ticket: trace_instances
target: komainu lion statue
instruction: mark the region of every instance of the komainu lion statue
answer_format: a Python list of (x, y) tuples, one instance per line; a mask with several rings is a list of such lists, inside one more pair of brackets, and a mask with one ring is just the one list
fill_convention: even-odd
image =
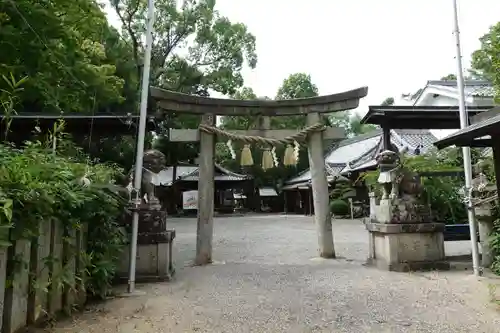
[(386, 150), (377, 155), (376, 159), (380, 172), (378, 182), (383, 185), (383, 198), (402, 199), (418, 196), (422, 191), (421, 185), (417, 178), (417, 175), (404, 167), (401, 162), (400, 154), (392, 151)]
[(390, 199), (394, 209), (394, 213), (392, 219), (394, 223), (415, 222), (419, 221), (428, 223), (430, 214), (420, 202), (420, 194), (424, 191), (417, 175), (403, 166), (401, 161), (400, 154), (395, 152), (386, 150), (377, 155), (376, 159), (380, 172), (378, 182), (382, 185), (383, 189), (382, 199)]
[[(141, 192), (139, 196), (143, 202), (151, 205), (158, 204), (158, 200), (155, 195), (155, 190), (154, 179), (156, 175), (166, 167), (166, 159), (165, 155), (161, 152), (157, 150), (151, 149), (144, 152), (143, 159), (143, 165), (141, 183)], [(132, 194), (133, 188), (133, 180), (135, 169), (134, 171), (134, 167), (130, 172), (129, 177), (130, 183), (127, 187)]]

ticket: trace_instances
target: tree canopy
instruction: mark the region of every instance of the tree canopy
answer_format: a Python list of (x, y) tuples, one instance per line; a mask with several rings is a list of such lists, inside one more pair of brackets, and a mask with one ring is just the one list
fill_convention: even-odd
[[(89, 112), (93, 110), (123, 107), (124, 103), (132, 106), (136, 100), (136, 87), (137, 77), (130, 72), (130, 64), (128, 60), (131, 50), (128, 44), (121, 39), (117, 31), (108, 25), (106, 17), (97, 3), (92, 0), (65, 0), (43, 1), (21, 0), (12, 1), (8, 0), (0, 2), (0, 45), (2, 49), (0, 56), (0, 75), (12, 75), (17, 78), (28, 77), (20, 96), (23, 111), (76, 112)], [(5, 82), (0, 82), (0, 88), (5, 88)]]
[(471, 68), (470, 72), (473, 78), (480, 79), (484, 79), (490, 81), (493, 85), (495, 89), (495, 96), (496, 102), (500, 102), (500, 21), (498, 23), (490, 27), (489, 31), (480, 38), (481, 47), (472, 54)]
[[(0, 76), (18, 79), (25, 78), (22, 91), (17, 94), (19, 102), (15, 111), (48, 112), (84, 112), (88, 113), (105, 112), (137, 112), (140, 80), (142, 69), (144, 46), (143, 36), (146, 26), (147, 2), (140, 0), (108, 0), (111, 6), (118, 15), (122, 25), (120, 32), (109, 25), (102, 5), (96, 0), (8, 0), (0, 2)], [(151, 67), (151, 84), (175, 91), (208, 96), (212, 90), (224, 94), (234, 94), (243, 86), (242, 67), (247, 66), (253, 69), (256, 65), (255, 38), (243, 23), (233, 22), (216, 11), (216, 0), (185, 0), (180, 7), (174, 0), (157, 0), (154, 5), (156, 10)], [(133, 163), (134, 138), (94, 138), (96, 147), (91, 147), (92, 152), (105, 159)], [(169, 127), (196, 128), (200, 119), (194, 116), (169, 114), (157, 134), (162, 137), (168, 134), (161, 130)], [(163, 140), (161, 147), (170, 157), (180, 154), (177, 148)], [(120, 156), (102, 147), (121, 147)], [(8, 89), (10, 80), (0, 80), (0, 89)], [(191, 156), (187, 153), (180, 158)], [(181, 152), (189, 151), (182, 147)]]
[[(216, 0), (185, 0), (178, 9), (178, 1), (168, 0), (156, 0), (155, 4), (156, 10), (152, 51), (151, 72), (151, 83), (170, 90), (193, 94), (208, 95), (210, 89), (225, 94), (234, 94), (243, 84), (242, 69), (245, 64), (254, 69), (258, 61), (255, 49), (255, 38), (243, 23), (233, 23), (226, 17), (221, 16), (216, 9)], [(140, 68), (142, 51), (144, 47), (141, 38), (146, 26), (147, 2), (138, 0), (109, 0), (121, 21), (124, 36), (129, 40), (133, 48), (135, 64)]]

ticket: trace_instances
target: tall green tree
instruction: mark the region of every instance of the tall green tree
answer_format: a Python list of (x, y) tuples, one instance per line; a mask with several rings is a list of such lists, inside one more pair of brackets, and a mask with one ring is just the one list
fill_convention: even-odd
[(473, 78), (489, 80), (492, 83), (495, 89), (495, 98), (496, 102), (500, 102), (500, 22), (499, 22), (492, 26), (491, 26), (488, 32), (480, 38), (481, 48), (473, 52), (470, 72)]
[[(225, 129), (236, 130), (245, 130), (249, 129), (254, 125), (256, 121), (256, 117), (248, 116), (225, 116), (221, 118), (221, 127)], [(233, 99), (238, 100), (254, 100), (259, 99), (251, 87), (243, 87), (230, 97)]]
[[(19, 0), (13, 1), (8, 0), (0, 2), (0, 44), (2, 51), (0, 55), (0, 74), (28, 78), (20, 96), (23, 111), (87, 112), (104, 109), (116, 108), (134, 95), (129, 95), (128, 84), (136, 79), (127, 73), (127, 45), (120, 41), (118, 33), (108, 25), (105, 15), (94, 0), (63, 0), (45, 1)], [(0, 81), (0, 88), (4, 88), (4, 83)]]
[[(318, 95), (318, 87), (313, 83), (310, 75), (305, 73), (296, 73), (289, 75), (278, 89), (275, 99), (278, 100), (283, 100), (314, 97)], [(271, 124), (272, 128), (283, 129), (296, 129), (303, 128), (306, 124), (306, 118), (300, 114), (299, 116), (294, 116), (272, 117)]]
[[(216, 0), (184, 0), (179, 8), (178, 1), (170, 0), (157, 0), (152, 51), (151, 72), (151, 84), (171, 90), (194, 94), (207, 95), (209, 89), (225, 94), (234, 94), (238, 88), (243, 85), (243, 78), (241, 72), (244, 65), (254, 68), (257, 63), (257, 56), (255, 50), (255, 38), (243, 23), (234, 23), (221, 15), (216, 9)], [(142, 62), (142, 54), (144, 46), (141, 40), (141, 36), (146, 27), (147, 6), (146, 1), (136, 0), (109, 0), (121, 21), (124, 35), (130, 40), (134, 50), (134, 58), (139, 69)]]
[[(235, 94), (239, 88), (243, 86), (243, 78), (241, 72), (244, 66), (255, 68), (257, 61), (255, 49), (255, 38), (244, 24), (232, 22), (217, 11), (215, 0), (184, 0), (179, 8), (176, 0), (157, 0), (152, 50), (151, 69), (151, 84), (169, 90), (209, 97), (209, 91), (213, 90), (226, 95)], [(138, 75), (141, 71), (144, 46), (141, 37), (146, 28), (147, 5), (145, 0), (109, 0), (121, 21), (123, 34), (133, 47), (133, 55)], [(167, 128), (197, 128), (200, 118), (196, 116), (169, 113), (164, 121), (160, 125), (156, 147), (167, 155), (169, 164), (174, 164), (179, 160), (192, 160), (197, 154), (197, 145), (173, 143), (168, 141)]]

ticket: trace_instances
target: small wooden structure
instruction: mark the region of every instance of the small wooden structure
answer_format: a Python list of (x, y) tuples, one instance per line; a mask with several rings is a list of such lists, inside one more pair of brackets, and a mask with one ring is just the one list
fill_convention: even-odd
[[(371, 124), (381, 126), (383, 133), (383, 145), (384, 149), (390, 149), (390, 129), (460, 129), (459, 112), (458, 106), (369, 106), (369, 110), (360, 123), (365, 124)], [(492, 108), (485, 106), (479, 107), (467, 107), (469, 118)]]
[(170, 129), (169, 137), (171, 141), (182, 142), (200, 141), (199, 177), (205, 181), (198, 183), (199, 206), (198, 213), (196, 254), (195, 263), (201, 265), (210, 263), (212, 258), (213, 219), (214, 215), (214, 154), (216, 137), (214, 128), (217, 115), (230, 116), (252, 116), (259, 117), (261, 125), (259, 129), (245, 131), (234, 131), (234, 134), (280, 140), (297, 134), (295, 130), (270, 130), (270, 117), (281, 116), (302, 115), (307, 117), (307, 125), (318, 129), (306, 134), (309, 154), (309, 160), (313, 175), (312, 182), (314, 195), (315, 217), (319, 241), (319, 252), (322, 257), (335, 257), (330, 213), (328, 207), (328, 186), (323, 155), (323, 139), (331, 139), (338, 140), (344, 138), (343, 129), (316, 127), (321, 121), (321, 114), (358, 108), (360, 98), (366, 97), (368, 89), (365, 87), (342, 93), (311, 98), (272, 101), (266, 100), (242, 100), (220, 99), (195, 96), (172, 92), (157, 88), (151, 88), (150, 94), (160, 111), (167, 112), (200, 114), (201, 118), (201, 127), (213, 129), (209, 131), (205, 130)]
[[(182, 205), (182, 192), (197, 189), (200, 181), (198, 165), (180, 164), (181, 165), (170, 166), (158, 173), (154, 185), (158, 187), (159, 197), (166, 206), (169, 214), (176, 214), (180, 212)], [(221, 211), (226, 211), (230, 208), (228, 204), (228, 197), (230, 197), (232, 202), (231, 206), (234, 206), (234, 190), (243, 191), (248, 191), (253, 188), (253, 178), (249, 175), (238, 174), (230, 171), (215, 163), (214, 174), (214, 182), (215, 196), (214, 209)]]
[(493, 151), (494, 169), (496, 176), (496, 194), (488, 188), (487, 191), (490, 197), (480, 200), (473, 200), (475, 209), (476, 216), (478, 217), (479, 233), (482, 251), (482, 267), (489, 267), (493, 261), (493, 256), (488, 241), (489, 236), (493, 229), (493, 222), (494, 218), (493, 213), (492, 201), (498, 201), (500, 188), (500, 107), (496, 107), (489, 111), (482, 113), (471, 118), (471, 125), (458, 131), (455, 133), (435, 142), (435, 145), (439, 150), (453, 145), (461, 147), (491, 147)]

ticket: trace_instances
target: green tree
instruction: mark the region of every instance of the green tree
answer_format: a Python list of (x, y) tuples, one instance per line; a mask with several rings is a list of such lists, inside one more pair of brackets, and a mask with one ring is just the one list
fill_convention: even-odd
[(318, 87), (313, 83), (310, 75), (303, 73), (296, 73), (291, 75), (283, 81), (282, 85), (280, 86), (276, 95), (276, 100), (283, 100), (301, 98), (313, 97), (318, 96)]
[[(275, 98), (277, 100), (283, 100), (314, 97), (318, 95), (318, 87), (313, 83), (310, 75), (305, 73), (294, 73), (287, 77), (279, 88)], [(281, 129), (296, 129), (303, 128), (306, 124), (306, 118), (301, 115), (296, 116), (292, 116), (272, 117), (271, 124), (272, 128)]]
[(363, 134), (376, 130), (378, 127), (374, 125), (370, 124), (363, 124), (361, 123), (362, 117), (357, 114), (354, 114), (350, 117), (347, 132), (347, 136), (349, 137), (353, 137), (357, 135)]
[(500, 22), (490, 27), (489, 31), (480, 38), (481, 48), (473, 52), (470, 72), (473, 78), (480, 79), (484, 79), (490, 81), (493, 85), (495, 89), (495, 98), (496, 102), (500, 102)]
[(457, 80), (457, 76), (454, 74), (449, 74), (445, 76), (440, 79), (440, 80), (445, 81), (455, 81)]
[(394, 105), (395, 100), (394, 99), (393, 97), (389, 97), (385, 99), (381, 104), (381, 106), (389, 106)]
[[(151, 84), (174, 91), (205, 96), (209, 96), (209, 89), (228, 95), (235, 94), (239, 88), (243, 86), (242, 68), (246, 65), (254, 69), (258, 60), (255, 50), (255, 38), (243, 23), (234, 23), (216, 11), (216, 0), (185, 0), (179, 8), (175, 0), (157, 0), (151, 62)], [(131, 43), (138, 76), (141, 71), (143, 48), (141, 37), (146, 27), (147, 1), (133, 0), (109, 0), (121, 20), (124, 37)], [(158, 134), (161, 138), (155, 143), (156, 148), (165, 153), (170, 164), (174, 164), (179, 160), (191, 160), (196, 157), (197, 145), (173, 143), (168, 142), (167, 128), (197, 128), (199, 121), (198, 116), (169, 113), (160, 126)]]
[[(256, 117), (248, 116), (225, 116), (221, 118), (221, 127), (225, 129), (234, 130), (246, 130), (251, 128), (255, 124)], [(240, 100), (254, 100), (259, 99), (251, 87), (243, 87), (230, 97), (233, 99)]]
[[(0, 45), (2, 49), (0, 56), (0, 75), (18, 79), (26, 77), (22, 90), (17, 97), (16, 112), (55, 113), (83, 112), (87, 113), (110, 112), (137, 112), (138, 93), (137, 89), (138, 79), (136, 64), (133, 60), (133, 49), (128, 41), (124, 40), (117, 31), (108, 24), (105, 14), (95, 0), (46, 0), (40, 1), (26, 0), (0, 1)], [(94, 156), (107, 161), (117, 162), (127, 169), (133, 161), (134, 139), (129, 137), (107, 138), (94, 136), (90, 145), (88, 139), (92, 136), (89, 128), (89, 134), (85, 140), (77, 142)], [(0, 90), (8, 89), (8, 81), (0, 79)], [(123, 148), (122, 152), (116, 152), (118, 146)], [(31, 129), (27, 129), (25, 134), (29, 135)]]
[[(233, 23), (228, 18), (224, 17), (215, 9), (216, 5), (216, 0), (189, 0), (183, 1), (181, 6), (177, 9), (177, 1), (167, 0), (156, 0), (156, 9), (151, 67), (152, 72), (151, 79), (152, 84), (171, 90), (194, 94), (208, 95), (208, 88), (224, 94), (234, 94), (238, 88), (243, 85), (242, 69), (245, 64), (252, 68), (256, 67), (257, 57), (255, 50), (255, 38), (243, 23)], [(140, 36), (145, 31), (146, 23), (147, 6), (146, 1), (134, 0), (109, 0), (121, 21), (124, 34), (131, 42), (134, 50), (134, 59), (140, 68), (143, 46)]]
[[(118, 40), (118, 35), (108, 24), (105, 16), (94, 0), (64, 0), (35, 2), (30, 0), (0, 1), (0, 45), (2, 49), (0, 56), (0, 75), (12, 74), (16, 77), (29, 77), (20, 96), (22, 106), (21, 110), (38, 111), (90, 112), (94, 110), (107, 109), (123, 104), (126, 98), (124, 91), (128, 91), (127, 81), (132, 82), (137, 78), (132, 78), (126, 71), (126, 45)], [(4, 88), (0, 82), (0, 88)]]

